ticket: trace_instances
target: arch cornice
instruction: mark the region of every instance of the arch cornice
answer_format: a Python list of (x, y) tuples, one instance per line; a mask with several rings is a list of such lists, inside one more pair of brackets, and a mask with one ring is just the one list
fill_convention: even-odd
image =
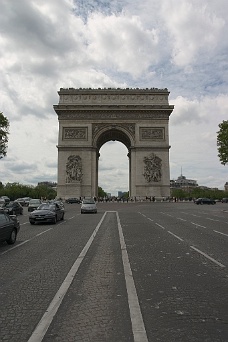
[(87, 110), (89, 109), (83, 110), (71, 110), (64, 108), (55, 108), (55, 110), (58, 115), (59, 120), (88, 120), (92, 121), (97, 120), (137, 120), (148, 120), (155, 119), (168, 120), (171, 113), (173, 109), (148, 110), (131, 109), (125, 110), (116, 110), (112, 109), (100, 110)]

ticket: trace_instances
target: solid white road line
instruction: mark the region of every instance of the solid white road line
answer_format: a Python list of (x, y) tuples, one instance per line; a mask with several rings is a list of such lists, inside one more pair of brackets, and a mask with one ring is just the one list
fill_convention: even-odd
[(41, 342), (47, 331), (60, 305), (79, 268), (80, 265), (88, 251), (88, 250), (92, 243), (105, 217), (107, 212), (105, 212), (97, 226), (90, 237), (82, 251), (76, 260), (66, 277), (50, 304), (48, 308), (35, 329), (28, 341), (29, 342)]
[(121, 248), (124, 271), (127, 291), (130, 314), (132, 325), (132, 329), (134, 338), (134, 342), (148, 342), (148, 340), (144, 324), (140, 307), (136, 290), (133, 278), (132, 270), (131, 269), (127, 251), (122, 229), (119, 217), (118, 212), (116, 212), (119, 234)]
[(5, 251), (0, 254), (1, 255), (3, 255), (21, 246), (30, 241), (31, 240), (26, 240), (16, 245)]
[(219, 266), (223, 268), (226, 267), (226, 266), (216, 260), (205, 253), (198, 249), (193, 246), (191, 246), (189, 247), (201, 254), (205, 257), (213, 262)]
[(50, 228), (44, 231), (42, 231), (42, 232), (37, 234), (36, 237), (41, 235), (51, 230), (53, 230), (53, 228)]

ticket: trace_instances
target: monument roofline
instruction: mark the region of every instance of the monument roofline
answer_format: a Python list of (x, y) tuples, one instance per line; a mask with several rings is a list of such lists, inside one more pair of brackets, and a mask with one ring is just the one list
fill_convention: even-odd
[(169, 92), (167, 88), (162, 89), (156, 88), (143, 88), (145, 89), (139, 88), (60, 88), (60, 89), (57, 94), (79, 94), (77, 93), (86, 94), (90, 94), (94, 93), (98, 94), (102, 93), (102, 94), (106, 93), (111, 94), (109, 93), (122, 94), (127, 94), (125, 93), (136, 94), (141, 93), (145, 94), (158, 93), (162, 93), (169, 94)]
[(153, 88), (149, 89), (129, 88), (122, 89), (120, 88), (105, 88), (103, 89), (99, 88), (95, 89), (89, 88), (81, 88), (77, 89), (73, 88), (60, 88), (60, 91), (58, 91), (59, 97), (59, 105), (89, 106), (99, 105), (103, 106), (112, 105), (116, 106), (120, 105), (125, 106), (134, 105), (138, 106), (159, 105), (169, 105), (168, 96), (169, 98), (169, 92), (167, 88), (163, 89)]

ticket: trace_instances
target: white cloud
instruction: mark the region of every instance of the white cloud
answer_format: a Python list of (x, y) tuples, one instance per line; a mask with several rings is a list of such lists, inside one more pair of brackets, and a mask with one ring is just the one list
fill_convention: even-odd
[(117, 16), (117, 15), (106, 16), (99, 13), (97, 13), (89, 17), (87, 27), (88, 54), (91, 55), (95, 63), (100, 64), (109, 69), (113, 68), (121, 72), (128, 72), (134, 77), (140, 76), (144, 72), (147, 70), (150, 64), (157, 60), (158, 56), (157, 49), (158, 37), (155, 29), (149, 30), (144, 27), (139, 17), (136, 16), (128, 17), (123, 14)]
[(219, 42), (224, 39), (224, 32), (226, 25), (225, 18), (221, 17), (221, 13), (217, 15), (213, 8), (210, 7), (208, 1), (204, 1), (202, 2), (181, 0), (177, 2), (173, 1), (162, 1), (162, 11), (168, 31), (169, 31), (170, 39), (173, 40), (172, 57), (174, 64), (180, 67), (183, 67), (193, 63), (193, 64), (197, 63), (196, 59), (200, 58), (200, 54), (203, 53), (212, 51), (219, 46)]
[(219, 94), (215, 97), (201, 97), (196, 99), (190, 100), (181, 96), (178, 97), (171, 102), (175, 107), (172, 115), (170, 121), (171, 119), (172, 124), (176, 125), (180, 125), (190, 123), (200, 124), (201, 123), (207, 124), (208, 122), (219, 124), (222, 120), (226, 120), (227, 116), (228, 104), (228, 95)]

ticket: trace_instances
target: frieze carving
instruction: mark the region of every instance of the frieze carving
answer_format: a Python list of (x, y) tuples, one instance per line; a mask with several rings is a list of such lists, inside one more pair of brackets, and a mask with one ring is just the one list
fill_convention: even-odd
[(163, 119), (168, 120), (169, 116), (171, 113), (171, 111), (161, 110), (163, 111), (138, 111), (134, 112), (118, 111), (111, 112), (107, 111), (99, 111), (89, 112), (61, 110), (60, 109), (59, 113), (57, 109), (59, 120), (95, 120), (138, 120), (159, 119)]
[(144, 168), (144, 172), (143, 174), (147, 182), (159, 182), (161, 179), (162, 174), (161, 171), (161, 165), (162, 160), (157, 156), (153, 153), (151, 153), (148, 157), (144, 157), (144, 161), (143, 159), (145, 165)]
[(106, 125), (102, 123), (96, 123), (98, 124), (93, 124), (92, 129), (93, 138), (100, 130), (102, 130), (106, 128), (112, 129), (113, 128), (124, 128), (126, 130), (135, 138), (135, 124), (129, 123), (118, 124), (118, 126), (114, 125), (106, 124), (108, 125)]
[(64, 127), (63, 130), (63, 140), (87, 140), (88, 136), (88, 131), (87, 127), (77, 127), (79, 128), (74, 127), (70, 128)]
[(82, 161), (80, 156), (76, 155), (70, 155), (66, 164), (66, 183), (71, 183), (79, 181), (79, 183), (82, 179)]
[(148, 128), (140, 127), (140, 140), (164, 140), (164, 128)]
[(86, 91), (81, 92), (81, 91), (60, 90), (59, 95), (59, 104), (64, 104), (89, 105), (93, 104), (108, 105), (130, 105), (143, 104), (147, 105), (152, 104), (168, 104), (168, 91), (163, 90), (149, 91), (143, 91), (147, 93), (142, 93), (142, 91), (113, 91), (95, 90), (94, 92)]

